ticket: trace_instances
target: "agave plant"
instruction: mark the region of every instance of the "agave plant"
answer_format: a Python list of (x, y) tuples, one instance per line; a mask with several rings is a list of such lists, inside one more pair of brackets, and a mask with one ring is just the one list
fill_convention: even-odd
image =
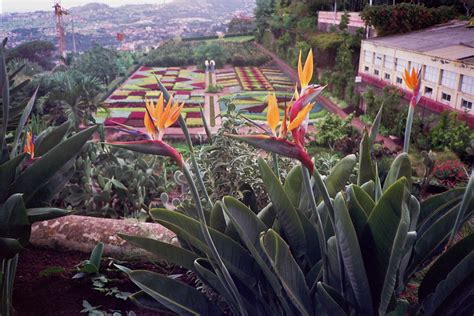
[[(264, 150), (299, 160), (301, 165), (294, 166), (283, 183), (263, 158), (259, 159), (260, 174), (271, 202), (256, 213), (235, 198), (228, 196), (204, 208), (191, 177), (187, 177), (196, 205), (182, 213), (165, 209), (151, 209), (150, 214), (154, 220), (176, 233), (180, 246), (138, 236), (120, 235), (124, 239), (156, 256), (194, 272), (203, 283), (221, 296), (235, 315), (384, 315), (388, 314), (403, 315), (409, 304), (397, 295), (405, 289), (409, 278), (426, 266), (438, 250), (474, 212), (473, 182), (472, 178), (467, 189), (456, 189), (430, 198), (420, 203), (411, 193), (411, 165), (407, 153), (402, 153), (393, 162), (384, 183), (380, 182), (377, 165), (373, 162), (370, 154), (373, 140), (377, 134), (377, 123), (370, 133), (364, 131), (358, 156), (349, 155), (340, 160), (324, 178), (319, 174), (304, 147), (305, 122), (309, 100), (318, 88), (302, 85), (302, 91), (291, 108), (288, 123), (286, 114), (281, 123), (280, 133), (275, 135), (279, 120), (271, 97), (268, 111), (269, 135), (230, 136)], [(214, 315), (220, 311), (202, 292), (177, 280), (149, 271), (133, 271), (121, 267), (142, 290), (130, 296), (137, 304), (156, 311), (171, 311), (185, 315)], [(472, 243), (472, 236), (451, 248), (455, 256), (446, 253), (437, 260), (422, 293), (424, 312), (429, 315), (439, 312), (440, 307), (451, 306), (455, 312), (458, 307), (452, 300), (468, 302), (466, 292), (473, 269), (471, 252), (466, 250)], [(143, 152), (169, 155), (169, 148), (160, 145), (161, 151), (153, 151), (151, 146), (138, 148), (135, 144), (117, 144), (122, 147)], [(301, 82), (309, 83), (308, 72), (299, 65)], [(358, 163), (357, 183), (349, 183), (349, 179)], [(436, 274), (445, 267), (453, 270), (448, 273)], [(286, 139), (287, 131), (292, 131), (293, 140)], [(161, 121), (153, 116), (148, 112), (152, 121)]]
[[(85, 143), (95, 131), (96, 127), (91, 127), (64, 140), (70, 126), (68, 122), (56, 128), (50, 128), (39, 135), (35, 141), (32, 133), (22, 133), (35, 101), (36, 92), (24, 108), (19, 119), (15, 124), (9, 121), (11, 110), (9, 95), (11, 91), (5, 63), (5, 39), (0, 47), (0, 85), (2, 100), (2, 127), (0, 131), (0, 257), (2, 263), (2, 270), (0, 276), (1, 293), (0, 302), (0, 315), (9, 315), (13, 314), (12, 299), (13, 284), (19, 252), (28, 244), (31, 231), (31, 225), (36, 222), (67, 215), (68, 211), (48, 207), (48, 202), (55, 196), (68, 180), (74, 171), (71, 167), (74, 159)], [(26, 134), (23, 150), (20, 150), (20, 139)]]

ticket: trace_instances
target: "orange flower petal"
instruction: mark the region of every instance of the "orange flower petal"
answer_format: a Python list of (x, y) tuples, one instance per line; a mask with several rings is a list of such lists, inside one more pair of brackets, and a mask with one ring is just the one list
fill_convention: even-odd
[(307, 87), (312, 78), (313, 74), (314, 63), (313, 62), (313, 54), (312, 49), (310, 49), (304, 66), (303, 73), (304, 78), (304, 82), (301, 82), (302, 87)]
[(153, 140), (157, 136), (155, 135), (156, 131), (156, 128), (153, 122), (148, 113), (149, 112), (145, 112), (144, 120), (144, 124), (147, 132)]
[(298, 74), (299, 80), (301, 85), (303, 85), (304, 78), (302, 77), (304, 76), (303, 74), (302, 57), (302, 52), (301, 49), (299, 53), (298, 66)]
[(268, 98), (267, 117), (267, 122), (270, 127), (272, 129), (274, 136), (276, 133), (276, 129), (280, 121), (280, 116), (277, 99), (275, 94), (269, 94)]
[(293, 121), (291, 121), (288, 127), (288, 130), (291, 131), (299, 127), (305, 119), (313, 107), (315, 103), (311, 103), (306, 106), (300, 111), (299, 112)]

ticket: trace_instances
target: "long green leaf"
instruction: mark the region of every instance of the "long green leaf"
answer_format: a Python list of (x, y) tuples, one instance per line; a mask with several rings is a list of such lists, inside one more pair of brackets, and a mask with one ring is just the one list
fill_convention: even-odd
[(293, 256), (288, 245), (274, 230), (271, 229), (261, 235), (260, 240), (260, 244), (271, 263), (287, 295), (302, 315), (312, 315), (313, 311), (313, 307), (311, 303), (310, 292), (305, 280), (304, 275)]
[(383, 110), (383, 104), (382, 104), (378, 112), (370, 129), (370, 134), (369, 132), (370, 138), (369, 137), (371, 145), (375, 141), (378, 134), (380, 128)]
[(12, 186), (11, 191), (13, 193), (23, 193), (24, 195), (25, 202), (28, 203), (30, 198), (37, 191), (41, 184), (46, 182), (53, 176), (55, 172), (63, 167), (67, 162), (75, 157), (80, 151), (82, 147), (95, 131), (98, 126), (93, 126), (72, 136), (55, 147), (27, 168), (15, 181)]
[(250, 252), (273, 289), (273, 290), (282, 301), (282, 304), (284, 304), (281, 285), (273, 272), (271, 271), (269, 262), (263, 250), (260, 245), (260, 234), (267, 230), (267, 227), (249, 208), (239, 201), (232, 197), (228, 196), (223, 199), (224, 212), (225, 211), (231, 220), (241, 239)]
[(356, 231), (352, 223), (350, 215), (343, 197), (341, 193), (338, 193), (335, 200), (335, 223), (337, 240), (338, 242), (347, 275), (355, 296), (358, 312), (362, 315), (373, 315), (372, 301), (370, 288)]
[(283, 188), (289, 199), (295, 208), (299, 207), (300, 200), (303, 190), (303, 184), (302, 173), (301, 169), (302, 169), (301, 165), (295, 165), (289, 172), (285, 180)]
[(181, 315), (217, 315), (218, 311), (215, 306), (208, 301), (205, 295), (192, 287), (183, 283), (159, 274), (148, 271), (137, 270), (130, 272), (129, 276), (131, 280), (145, 292), (152, 297), (171, 310)]
[(20, 136), (29, 117), (31, 113), (33, 106), (35, 102), (37, 93), (39, 89), (39, 86), (35, 91), (33, 95), (28, 102), (22, 114), (16, 131), (14, 140), (12, 145), (12, 149), (11, 156), (12, 158), (16, 156), (17, 156), (17, 149), (20, 137)]
[(368, 217), (374, 208), (375, 204), (371, 197), (360, 187), (355, 185), (350, 185), (347, 190), (348, 200), (348, 207), (351, 220), (356, 231), (358, 236), (360, 236), (367, 222)]
[(288, 242), (296, 257), (300, 257), (306, 252), (306, 240), (302, 224), (296, 210), (286, 194), (279, 180), (268, 165), (263, 159), (259, 159), (258, 163), (262, 174), (262, 179), (269, 195), (278, 218), (288, 240)]
[(433, 215), (433, 211), (443, 205), (457, 198), (461, 198), (465, 190), (464, 188), (457, 188), (435, 195), (433, 195), (428, 198), (420, 203), (420, 214), (418, 222), (418, 226), (424, 223), (427, 218)]
[(378, 306), (381, 302), (381, 294), (384, 287), (385, 279), (389, 271), (390, 259), (398, 230), (402, 217), (403, 208), (406, 203), (406, 178), (401, 178), (385, 191), (369, 216), (366, 226), (362, 233), (361, 240), (361, 247), (366, 271), (371, 271), (368, 275), (374, 306)]
[[(10, 94), (9, 96), (10, 91), (9, 82), (6, 65), (5, 56), (5, 46), (6, 42), (4, 39), (4, 43), (0, 44), (0, 91), (2, 91), (2, 101), (3, 105), (2, 116), (2, 125), (0, 131), (0, 147), (2, 147), (5, 142), (5, 136), (6, 136), (9, 119), (10, 101)], [(2, 163), (6, 157), (3, 157), (3, 153), (4, 152), (0, 151), (0, 163)]]
[(136, 246), (149, 252), (161, 260), (165, 260), (174, 264), (185, 268), (190, 270), (195, 271), (194, 261), (199, 258), (196, 254), (190, 251), (185, 249), (168, 243), (153, 239), (139, 236), (134, 236), (122, 234), (118, 234), (119, 237)]
[(210, 217), (209, 226), (223, 233), (225, 232), (227, 226), (222, 208), (222, 206), (220, 202), (216, 202), (218, 203), (215, 203), (213, 208), (212, 208)]
[(328, 316), (348, 316), (344, 310), (341, 305), (340, 298), (338, 300), (337, 295), (335, 290), (329, 291), (328, 290), (330, 287), (318, 281), (317, 288), (317, 298), (321, 303)]
[(371, 157), (370, 153), (371, 147), (370, 141), (367, 132), (364, 132), (360, 145), (359, 156), (359, 170), (357, 184), (360, 186), (369, 181), (375, 181), (375, 172), (373, 163)]
[(392, 163), (389, 171), (384, 183), (383, 191), (385, 191), (395, 182), (402, 177), (404, 177), (408, 180), (408, 184), (411, 189), (412, 175), (411, 163), (407, 153), (400, 153), (395, 159)]
[(451, 233), (450, 238), (448, 243), (451, 243), (454, 239), (455, 236), (460, 228), (464, 218), (465, 214), (467, 211), (469, 206), (474, 199), (474, 171), (472, 171), (473, 173), (472, 173), (462, 200), (461, 205), (458, 211), (455, 222), (451, 231)]
[[(421, 302), (431, 293), (435, 292), (438, 284), (447, 277), (450, 271), (468, 255), (474, 250), (474, 233), (472, 233), (455, 244), (439, 257), (436, 260), (425, 275), (419, 287), (418, 294), (419, 301)], [(463, 276), (467, 278), (467, 275)]]
[[(415, 272), (417, 268), (427, 260), (442, 243), (446, 241), (453, 227), (460, 205), (457, 204), (423, 231), (418, 238), (414, 246), (414, 254), (409, 267), (408, 271), (410, 275)], [(474, 207), (471, 207), (464, 220), (470, 216), (474, 211)]]
[(7, 258), (9, 259), (13, 257), (17, 254), (24, 249), (23, 247), (17, 239), (13, 238), (8, 238), (0, 237), (0, 257), (2, 257), (2, 259)]
[[(209, 228), (210, 233), (220, 255), (231, 271), (245, 284), (252, 286), (256, 283), (253, 270), (254, 261), (246, 250), (242, 246), (232, 239), (216, 230)], [(209, 254), (209, 250), (205, 241), (198, 221), (193, 219), (186, 215), (164, 209), (151, 209), (150, 213), (153, 219), (174, 232), (181, 238), (185, 239), (194, 247), (205, 253)]]
[(104, 244), (101, 242), (99, 242), (94, 248), (92, 252), (89, 260), (91, 264), (92, 264), (99, 269), (101, 261), (104, 247)]
[[(455, 297), (453, 294), (457, 287), (461, 285), (465, 279), (474, 273), (474, 251), (470, 251), (455, 267), (450, 270), (446, 277), (436, 286), (436, 290), (431, 294), (426, 297), (423, 303), (424, 315), (430, 316), (431, 315), (438, 315), (437, 309), (445, 304), (447, 305), (446, 301), (450, 295)], [(462, 295), (462, 292), (458, 294)]]
[(51, 128), (49, 128), (41, 133), (37, 138), (35, 142), (35, 154), (39, 157), (45, 154), (53, 148), (63, 140), (69, 130), (71, 124), (69, 120), (59, 126)]
[(26, 154), (22, 154), (14, 158), (6, 161), (6, 162), (0, 165), (0, 203), (4, 201), (6, 198), (11, 185), (15, 179), (15, 176), (17, 172), (17, 169), (20, 164), (27, 155)]
[(409, 213), (407, 204), (403, 202), (401, 209), (400, 220), (393, 243), (391, 250), (389, 262), (383, 285), (382, 291), (380, 295), (379, 315), (384, 315), (386, 312), (393, 295), (397, 278), (397, 273), (400, 267), (400, 263), (404, 254), (404, 249), (406, 242), (409, 229), (410, 221)]
[[(194, 263), (193, 271), (196, 271), (202, 282), (203, 282), (209, 286), (213, 289), (218, 293), (224, 297), (227, 302), (232, 302), (232, 296), (223, 285), (217, 275), (210, 262), (206, 259), (202, 258), (198, 258)], [(250, 305), (246, 303), (246, 308), (250, 310)], [(253, 294), (248, 292), (242, 294), (249, 294), (249, 296), (253, 296)], [(234, 311), (234, 313), (238, 314), (238, 311)]]
[(344, 189), (355, 166), (357, 162), (357, 159), (355, 155), (348, 155), (342, 159), (333, 167), (329, 173), (328, 177), (324, 180), (330, 197), (334, 198), (338, 192)]
[(31, 226), (28, 220), (26, 209), (21, 194), (14, 194), (9, 197), (4, 204), (0, 206), (0, 236), (6, 238), (11, 238), (18, 239), (21, 245), (24, 246), (28, 243), (31, 231)]
[(36, 222), (43, 221), (65, 216), (71, 213), (71, 211), (55, 208), (29, 208), (31, 209), (27, 209), (27, 214), (29, 223), (32, 224)]
[(143, 291), (139, 291), (131, 295), (127, 298), (139, 307), (150, 310), (160, 313), (172, 313), (172, 311), (171, 311), (162, 304), (160, 303), (145, 292)]

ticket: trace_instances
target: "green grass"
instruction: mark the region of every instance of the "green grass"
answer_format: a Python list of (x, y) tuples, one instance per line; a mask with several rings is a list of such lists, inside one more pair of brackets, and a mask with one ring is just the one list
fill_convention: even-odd
[(226, 42), (243, 43), (252, 41), (256, 38), (255, 37), (251, 35), (249, 35), (245, 36), (231, 37), (220, 39), (212, 39), (204, 40), (209, 43), (210, 42), (212, 42), (221, 41)]

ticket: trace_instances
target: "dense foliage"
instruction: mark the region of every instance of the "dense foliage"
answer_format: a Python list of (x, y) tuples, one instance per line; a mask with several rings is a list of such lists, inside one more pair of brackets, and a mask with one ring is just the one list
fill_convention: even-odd
[(83, 54), (74, 57), (72, 66), (83, 74), (100, 79), (103, 84), (107, 85), (120, 75), (125, 75), (126, 71), (131, 67), (137, 58), (135, 54), (126, 52), (118, 52), (117, 50), (103, 47), (95, 44), (91, 49)]
[(7, 50), (6, 55), (6, 59), (7, 63), (12, 60), (19, 58), (28, 60), (31, 62), (39, 64), (42, 67), (49, 70), (54, 66), (53, 62), (54, 58), (53, 58), (56, 49), (54, 44), (50, 42), (46, 41), (38, 40), (26, 42), (19, 45), (13, 48)]
[(429, 27), (438, 24), (446, 22), (456, 17), (458, 11), (453, 7), (444, 7), (430, 8), (420, 5), (405, 3), (394, 5), (366, 6), (361, 14), (362, 19), (369, 25), (375, 27), (379, 36), (409, 32)]
[(40, 104), (43, 113), (48, 115), (44, 118), (51, 123), (61, 123), (66, 120), (70, 120), (78, 131), (80, 125), (93, 121), (92, 114), (97, 108), (97, 104), (96, 95), (104, 89), (99, 79), (82, 73), (74, 69), (68, 69), (64, 71), (59, 71), (52, 73), (47, 73), (39, 77), (37, 83), (41, 88), (42, 97)]
[(224, 42), (218, 41), (214, 42), (192, 41), (188, 42), (174, 41), (169, 41), (149, 53), (145, 61), (146, 66), (178, 66), (197, 65), (203, 68), (205, 59), (211, 59), (215, 60), (218, 67), (227, 63), (236, 66), (259, 66), (264, 64), (271, 59), (262, 53), (251, 43), (242, 43)]
[(345, 137), (352, 137), (355, 132), (352, 127), (351, 122), (354, 115), (350, 115), (345, 119), (343, 119), (339, 116), (335, 114), (327, 114), (322, 118), (316, 121), (314, 125), (315, 127), (315, 138), (317, 144), (327, 146), (332, 149)]
[(76, 171), (70, 181), (62, 191), (56, 202), (59, 206), (76, 210), (80, 214), (110, 218), (147, 218), (147, 212), (151, 207), (160, 205), (160, 195), (167, 190), (168, 185), (166, 179), (167, 171), (162, 165), (163, 159), (152, 157), (146, 157), (142, 155), (114, 148), (110, 149), (97, 144), (89, 144), (76, 161)]
[(454, 151), (458, 155), (465, 158), (467, 154), (466, 150), (469, 146), (472, 140), (474, 140), (474, 132), (467, 126), (465, 122), (459, 120), (457, 113), (444, 111), (441, 115), (438, 122), (431, 130), (429, 136), (431, 148), (436, 149), (443, 149), (446, 147)]

